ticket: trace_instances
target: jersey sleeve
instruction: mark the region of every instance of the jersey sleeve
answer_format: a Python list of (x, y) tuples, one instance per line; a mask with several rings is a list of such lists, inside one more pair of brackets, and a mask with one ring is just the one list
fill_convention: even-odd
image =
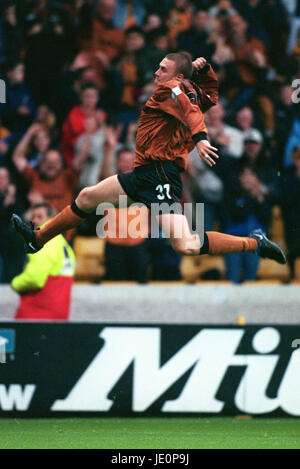
[(201, 93), (199, 97), (201, 109), (202, 109), (203, 113), (205, 112), (213, 106), (217, 104), (218, 100), (218, 96), (219, 84), (218, 79), (210, 64), (207, 63), (203, 69), (194, 72), (192, 79), (201, 90)]
[(198, 105), (191, 103), (188, 97), (179, 85), (173, 82), (173, 86), (167, 82), (158, 86), (154, 94), (147, 103), (148, 107), (162, 111), (176, 118), (190, 130), (192, 136), (200, 134), (207, 134), (207, 130), (204, 121), (204, 117), (202, 112)]

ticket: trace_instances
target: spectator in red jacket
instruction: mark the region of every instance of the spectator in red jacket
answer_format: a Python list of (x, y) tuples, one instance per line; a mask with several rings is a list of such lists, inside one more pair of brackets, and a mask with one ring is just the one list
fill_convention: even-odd
[(74, 148), (79, 137), (83, 135), (86, 132), (87, 124), (89, 128), (93, 125), (95, 133), (100, 128), (106, 119), (106, 114), (98, 108), (99, 93), (98, 88), (93, 84), (86, 83), (81, 87), (80, 100), (80, 105), (73, 107), (64, 122), (62, 130), (62, 152), (66, 165), (70, 166), (74, 157)]

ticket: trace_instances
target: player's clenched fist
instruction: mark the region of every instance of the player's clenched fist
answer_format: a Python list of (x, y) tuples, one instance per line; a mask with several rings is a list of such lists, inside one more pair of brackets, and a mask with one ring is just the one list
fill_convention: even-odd
[(199, 57), (201, 58), (198, 58), (194, 61), (192, 63), (194, 70), (200, 70), (205, 66), (207, 62), (205, 58), (203, 57)]

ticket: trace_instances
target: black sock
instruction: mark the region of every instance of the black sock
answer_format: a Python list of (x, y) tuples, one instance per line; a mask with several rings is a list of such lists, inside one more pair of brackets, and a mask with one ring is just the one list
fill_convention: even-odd
[(208, 254), (209, 252), (209, 242), (208, 237), (205, 231), (204, 236), (204, 241), (203, 245), (200, 250), (200, 255)]

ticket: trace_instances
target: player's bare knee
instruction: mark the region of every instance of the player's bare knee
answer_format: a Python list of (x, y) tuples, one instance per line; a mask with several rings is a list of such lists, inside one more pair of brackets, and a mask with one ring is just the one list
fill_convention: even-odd
[(82, 189), (79, 194), (77, 198), (78, 205), (80, 206), (80, 209), (84, 210), (88, 210), (91, 208), (92, 202), (91, 192), (91, 188), (87, 187), (83, 189)]
[(200, 251), (200, 246), (198, 246), (198, 243), (186, 241), (179, 241), (181, 242), (176, 241), (178, 242), (173, 242), (171, 243), (173, 248), (178, 254), (186, 256), (199, 255)]

